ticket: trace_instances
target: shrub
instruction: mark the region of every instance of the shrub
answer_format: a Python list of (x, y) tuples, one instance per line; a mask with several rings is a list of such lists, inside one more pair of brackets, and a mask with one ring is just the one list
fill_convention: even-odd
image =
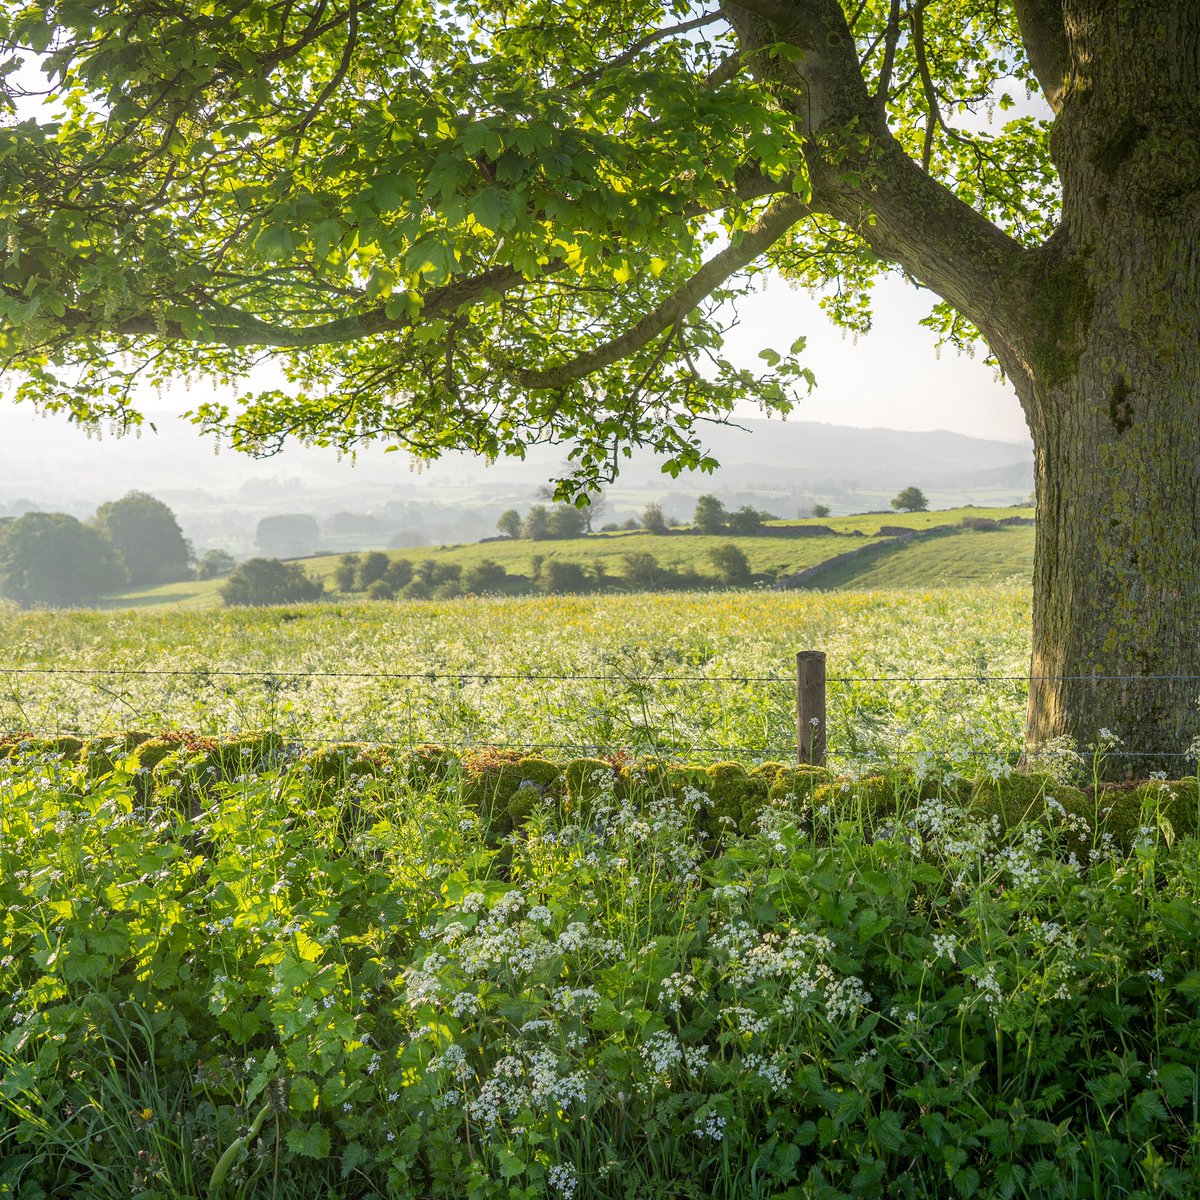
[(655, 555), (646, 551), (635, 551), (622, 554), (623, 578), (631, 585), (642, 588), (652, 588), (661, 580), (662, 570)]
[(974, 531), (993, 531), (1001, 528), (999, 523), (996, 519), (974, 516), (967, 516), (960, 519), (960, 527)]
[(364, 556), (358, 568), (358, 577), (357, 588), (364, 591), (377, 580), (384, 578), (390, 566), (390, 560), (388, 555), (381, 551), (371, 551)]
[(589, 581), (582, 565), (574, 562), (547, 558), (541, 565), (536, 582), (540, 591), (547, 594), (580, 594), (589, 590)]
[(656, 535), (665, 535), (670, 531), (662, 508), (656, 503), (649, 503), (643, 511), (641, 519), (642, 528), (648, 533)]
[(339, 592), (348, 593), (359, 589), (359, 578), (360, 560), (359, 555), (351, 553), (340, 556), (334, 573), (335, 585)]
[(744, 586), (752, 580), (749, 561), (745, 553), (733, 542), (709, 548), (708, 557), (716, 569), (721, 580), (731, 586)]
[(236, 565), (236, 561), (232, 555), (222, 549), (209, 549), (201, 558), (197, 564), (195, 571), (195, 578), (200, 581), (208, 580), (226, 576), (232, 572)]
[(393, 585), (385, 578), (375, 579), (366, 589), (365, 594), (370, 600), (378, 600), (389, 601), (395, 599), (396, 591)]
[(463, 589), (469, 593), (478, 595), (496, 592), (501, 590), (508, 579), (508, 574), (504, 566), (490, 559), (485, 559), (465, 570), (462, 579)]
[(276, 559), (253, 558), (238, 565), (220, 589), (223, 604), (227, 606), (263, 606), (306, 602), (320, 599), (324, 593), (323, 583), (308, 576), (299, 563), (284, 563)]
[(750, 506), (743, 506), (729, 514), (727, 521), (728, 532), (737, 536), (754, 536), (762, 531), (765, 519), (773, 519), (771, 514), (757, 510)]
[(406, 586), (413, 577), (413, 565), (408, 559), (398, 558), (390, 561), (383, 578), (394, 590), (398, 591)]

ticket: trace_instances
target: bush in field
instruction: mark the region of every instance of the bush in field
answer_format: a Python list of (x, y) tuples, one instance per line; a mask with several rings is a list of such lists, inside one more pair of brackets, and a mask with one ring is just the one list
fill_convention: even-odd
[(812, 506), (811, 513), (814, 518), (824, 518), (829, 516), (831, 511), (828, 505), (818, 503)]
[(393, 600), (396, 595), (396, 590), (386, 578), (374, 580), (364, 592), (368, 599), (388, 601)]
[(741, 507), (728, 515), (727, 522), (728, 531), (737, 536), (751, 536), (761, 533), (766, 520), (773, 519), (772, 514), (758, 510), (749, 505)]
[(102, 594), (115, 590), (126, 581), (126, 573), (111, 543), (104, 534), (68, 515), (32, 512), (4, 525), (0, 546), (0, 594), (24, 607), (60, 606), (69, 607), (93, 602)]
[(1001, 527), (996, 519), (976, 516), (966, 516), (961, 518), (959, 523), (962, 528), (973, 531), (996, 531)]
[(334, 582), (338, 591), (347, 593), (359, 590), (359, 576), (360, 558), (358, 554), (348, 553), (339, 557), (334, 573)]
[(656, 503), (649, 503), (643, 511), (641, 518), (641, 526), (648, 533), (656, 535), (664, 535), (670, 532), (662, 507)]
[(105, 503), (97, 509), (95, 525), (107, 535), (126, 569), (130, 584), (136, 587), (183, 580), (191, 576), (191, 547), (183, 535), (174, 513), (167, 505), (145, 492), (131, 491), (122, 499)]
[(253, 558), (239, 564), (220, 589), (223, 604), (227, 606), (258, 606), (300, 603), (320, 599), (324, 593), (324, 584), (308, 576), (299, 563), (285, 563), (275, 559)]
[(640, 588), (652, 588), (661, 580), (663, 571), (655, 555), (647, 551), (633, 551), (622, 554), (622, 574), (627, 583)]
[(545, 594), (580, 594), (590, 590), (588, 577), (582, 565), (578, 563), (554, 559), (546, 559), (542, 563), (536, 579), (537, 588)]
[(480, 562), (467, 568), (462, 575), (462, 586), (464, 591), (471, 594), (479, 595), (496, 592), (502, 588), (508, 579), (508, 574), (504, 566), (490, 559), (485, 559)]
[(398, 591), (406, 586), (413, 577), (413, 567), (411, 561), (403, 558), (391, 560), (382, 578), (394, 589)]
[(195, 571), (195, 578), (201, 581), (224, 577), (232, 572), (236, 565), (236, 561), (232, 555), (222, 549), (210, 549), (204, 553), (198, 562)]
[(736, 586), (743, 586), (752, 581), (749, 561), (745, 553), (735, 543), (725, 543), (711, 548), (708, 552), (708, 558), (717, 571), (720, 578), (725, 583)]
[(364, 555), (358, 567), (357, 586), (359, 590), (365, 590), (372, 583), (384, 577), (388, 570), (390, 562), (389, 556), (381, 551), (373, 551)]

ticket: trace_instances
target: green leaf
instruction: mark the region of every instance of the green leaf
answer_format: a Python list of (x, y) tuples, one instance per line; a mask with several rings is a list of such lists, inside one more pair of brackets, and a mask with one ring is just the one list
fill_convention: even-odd
[(290, 1150), (302, 1156), (317, 1160), (322, 1160), (328, 1157), (331, 1149), (331, 1141), (329, 1131), (321, 1125), (312, 1125), (302, 1129), (292, 1129), (287, 1132), (285, 1140)]
[(497, 232), (511, 225), (514, 213), (511, 195), (506, 189), (490, 186), (480, 193), (471, 201), (470, 212), (479, 225), (491, 232)]
[(1197, 1091), (1197, 1067), (1178, 1063), (1165, 1063), (1158, 1066), (1157, 1081), (1171, 1105), (1181, 1105), (1193, 1099)]
[(455, 264), (454, 254), (439, 235), (429, 235), (418, 240), (405, 257), (405, 266), (408, 271), (420, 274), (432, 286), (439, 286), (447, 282), (451, 275)]

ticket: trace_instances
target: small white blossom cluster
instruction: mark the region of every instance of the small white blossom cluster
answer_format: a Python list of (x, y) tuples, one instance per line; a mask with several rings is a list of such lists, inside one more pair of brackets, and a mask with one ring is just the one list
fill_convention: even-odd
[(490, 1129), (500, 1124), (506, 1114), (516, 1116), (524, 1107), (543, 1112), (552, 1112), (586, 1104), (588, 1098), (587, 1077), (583, 1072), (561, 1071), (557, 1055), (551, 1050), (540, 1049), (505, 1056), (496, 1063), (491, 1074), (483, 1083), (474, 1099), (468, 1101), (467, 1110), (470, 1117)]
[(719, 1142), (724, 1139), (724, 1131), (726, 1124), (726, 1118), (710, 1111), (702, 1120), (698, 1119), (695, 1132), (698, 1137)]
[(669, 1011), (677, 1014), (680, 1010), (684, 999), (695, 998), (697, 981), (692, 975), (676, 972), (661, 981), (659, 987), (659, 1002)]
[(571, 1200), (578, 1186), (578, 1177), (574, 1167), (569, 1164), (557, 1164), (550, 1167), (547, 1173), (547, 1181), (551, 1188), (565, 1200)]
[(666, 1030), (659, 1030), (648, 1035), (640, 1048), (640, 1056), (652, 1075), (659, 1080), (666, 1080), (675, 1073), (681, 1071), (691, 1077), (700, 1076), (707, 1070), (710, 1053), (703, 1047), (684, 1046), (676, 1035)]
[(730, 982), (742, 989), (767, 979), (786, 987), (780, 1007), (783, 1014), (790, 1017), (823, 1004), (828, 1019), (835, 1021), (852, 1017), (872, 1002), (872, 997), (857, 976), (840, 977), (825, 961), (834, 951), (833, 943), (823, 935), (800, 929), (790, 929), (784, 937), (772, 930), (759, 935), (747, 922), (733, 920), (713, 937), (713, 947), (725, 960), (725, 973)]

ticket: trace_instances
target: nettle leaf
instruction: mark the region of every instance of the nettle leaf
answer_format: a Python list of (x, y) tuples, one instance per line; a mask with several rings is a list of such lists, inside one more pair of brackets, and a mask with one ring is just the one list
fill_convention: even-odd
[(1159, 1066), (1157, 1072), (1157, 1082), (1162, 1089), (1169, 1103), (1173, 1105), (1182, 1105), (1191, 1101), (1195, 1097), (1200, 1080), (1197, 1067), (1178, 1063), (1164, 1063)]
[(303, 1129), (290, 1129), (286, 1135), (286, 1145), (294, 1152), (308, 1158), (322, 1160), (329, 1156), (331, 1148), (330, 1132), (324, 1126), (313, 1125)]

